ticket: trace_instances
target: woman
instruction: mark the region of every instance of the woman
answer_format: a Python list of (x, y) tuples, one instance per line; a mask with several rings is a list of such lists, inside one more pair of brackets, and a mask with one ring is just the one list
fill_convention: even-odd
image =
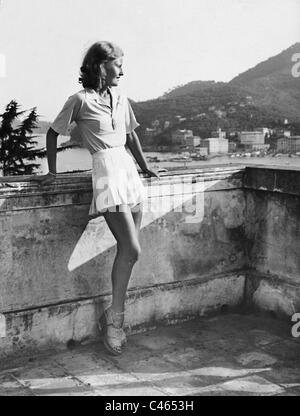
[(99, 321), (99, 327), (104, 336), (104, 345), (109, 352), (116, 355), (120, 354), (127, 339), (123, 330), (125, 300), (128, 284), (133, 266), (138, 259), (141, 250), (139, 240), (139, 231), (141, 226), (143, 201), (146, 197), (145, 192), (132, 158), (126, 150), (124, 145), (127, 145), (142, 170), (150, 176), (159, 177), (156, 172), (148, 168), (138, 137), (134, 130), (138, 125), (128, 99), (116, 89), (123, 74), (123, 52), (118, 46), (109, 42), (103, 41), (93, 44), (86, 54), (81, 67), (81, 76), (78, 80), (85, 88), (69, 98), (49, 129), (46, 140), (49, 170), (48, 174), (34, 178), (42, 185), (51, 183), (55, 179), (56, 169), (57, 135), (66, 135), (69, 125), (74, 121), (77, 125), (73, 131), (72, 136), (74, 140), (80, 139), (92, 155), (92, 163), (93, 198), (89, 212), (90, 216), (103, 215), (112, 233), (117, 241), (117, 251), (112, 270), (112, 303), (102, 314)]

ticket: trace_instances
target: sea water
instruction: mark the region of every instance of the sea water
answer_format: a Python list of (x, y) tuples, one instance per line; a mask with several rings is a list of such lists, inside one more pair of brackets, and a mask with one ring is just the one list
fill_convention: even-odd
[[(154, 169), (165, 168), (167, 169), (177, 167), (184, 168), (203, 167), (211, 165), (228, 164), (234, 164), (239, 163), (244, 165), (249, 164), (276, 166), (292, 167), (300, 168), (300, 157), (298, 156), (289, 157), (287, 154), (280, 157), (273, 157), (269, 155), (264, 157), (231, 157), (227, 155), (215, 157), (205, 161), (170, 161), (169, 159), (179, 155), (176, 153), (148, 152), (144, 152), (145, 157), (156, 157), (160, 160), (157, 162), (148, 162), (149, 166), (153, 167)], [(92, 159), (90, 154), (87, 149), (79, 148), (72, 148), (57, 153), (57, 172), (88, 171), (92, 169)], [(35, 172), (38, 174), (43, 174), (48, 172), (48, 167), (47, 158), (36, 159), (36, 163), (40, 163), (40, 168)], [(45, 148), (46, 144), (46, 135), (40, 135), (36, 140), (38, 143), (37, 148)], [(67, 141), (70, 137), (58, 136), (58, 146)]]

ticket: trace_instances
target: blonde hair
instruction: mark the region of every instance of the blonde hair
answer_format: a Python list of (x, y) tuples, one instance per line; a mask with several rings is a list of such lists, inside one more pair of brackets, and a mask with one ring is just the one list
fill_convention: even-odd
[(84, 88), (91, 88), (96, 90), (101, 87), (100, 70), (100, 64), (108, 61), (116, 59), (123, 56), (124, 54), (121, 48), (115, 44), (111, 42), (104, 41), (100, 41), (93, 44), (88, 50), (84, 58), (82, 65), (80, 69), (80, 74), (79, 83), (81, 83)]

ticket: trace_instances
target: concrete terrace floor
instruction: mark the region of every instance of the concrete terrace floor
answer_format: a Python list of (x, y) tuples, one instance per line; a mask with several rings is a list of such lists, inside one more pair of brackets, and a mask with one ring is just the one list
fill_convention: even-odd
[[(127, 347), (122, 356), (114, 357), (106, 353), (101, 342), (85, 345), (79, 345), (67, 350), (54, 352), (38, 357), (24, 358), (3, 363), (0, 369), (0, 395), (67, 396), (174, 396), (267, 395), (300, 395), (300, 338), (293, 338), (291, 334), (291, 325), (287, 322), (264, 316), (230, 313), (212, 317), (202, 318), (174, 325), (161, 327), (149, 332), (130, 336)], [(3, 365), (10, 366), (4, 370)]]

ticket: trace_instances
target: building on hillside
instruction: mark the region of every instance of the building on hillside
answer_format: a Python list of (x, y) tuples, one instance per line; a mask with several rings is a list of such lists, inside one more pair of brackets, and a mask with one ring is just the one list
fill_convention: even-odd
[(202, 146), (207, 147), (208, 151), (208, 154), (228, 153), (228, 140), (226, 139), (212, 138), (207, 138), (202, 141)]
[(239, 134), (239, 140), (242, 145), (262, 144), (266, 143), (265, 142), (265, 140), (264, 133), (261, 131), (241, 131)]
[(268, 151), (266, 150), (270, 149), (270, 144), (256, 144), (258, 145), (254, 145), (247, 147), (245, 147), (245, 150), (254, 151)]
[(154, 120), (154, 122), (153, 120), (151, 124), (152, 126), (152, 127), (157, 129), (160, 125), (160, 121), (158, 120)]
[(172, 143), (172, 145), (186, 145), (186, 139), (189, 138), (193, 138), (193, 134), (192, 130), (189, 130), (186, 129), (182, 130), (177, 130), (173, 132), (172, 133), (171, 137)]
[(300, 136), (293, 136), (289, 137), (283, 137), (277, 140), (277, 151), (281, 153), (295, 153), (300, 152)]
[(291, 131), (287, 128), (275, 128), (271, 130), (272, 134), (273, 134), (280, 137), (291, 137)]
[(220, 127), (217, 131), (213, 131), (211, 135), (212, 138), (215, 138), (226, 139), (226, 132), (221, 130), (221, 129)]
[(229, 151), (229, 141), (226, 139), (219, 139), (219, 153), (227, 154)]
[(145, 135), (147, 136), (151, 136), (155, 135), (157, 130), (154, 128), (146, 128), (145, 131)]
[(186, 146), (193, 148), (200, 145), (201, 141), (201, 138), (198, 136), (188, 136), (190, 137), (186, 137), (185, 142), (186, 142)]
[(238, 138), (239, 134), (239, 132), (234, 129), (231, 129), (227, 130), (227, 136), (231, 138), (236, 137), (234, 138)]
[(270, 136), (270, 129), (266, 127), (259, 127), (261, 128), (256, 128), (256, 131), (263, 133), (265, 138)]
[(300, 152), (300, 136), (292, 136), (289, 138), (290, 142), (290, 149), (291, 153), (295, 153)]
[(149, 138), (153, 138), (157, 133), (157, 130), (153, 128), (146, 128), (144, 133), (145, 137)]
[(228, 112), (229, 114), (233, 114), (236, 113), (237, 109), (236, 111), (236, 108), (231, 106), (230, 108), (229, 106)]
[(277, 146), (276, 148), (277, 152), (284, 153), (288, 153), (289, 151), (289, 138), (285, 137), (284, 137), (277, 139)]
[(177, 115), (175, 116), (174, 117), (177, 122), (179, 122), (182, 117), (181, 115)]
[(284, 130), (283, 133), (284, 137), (293, 137), (291, 135), (291, 131), (289, 130)]
[(252, 151), (253, 150), (259, 150), (265, 147), (265, 136), (263, 132), (258, 130), (256, 131), (241, 131), (238, 135), (241, 147), (243, 147), (245, 151), (246, 150)]
[(217, 138), (207, 138), (202, 141), (202, 146), (206, 147), (208, 150), (208, 154), (211, 154), (218, 153), (219, 149), (219, 139)]
[(221, 118), (226, 117), (227, 113), (228, 112), (218, 109), (213, 112), (217, 115), (217, 117)]
[(196, 115), (195, 114), (194, 119), (198, 119), (206, 116), (206, 113), (200, 113)]

